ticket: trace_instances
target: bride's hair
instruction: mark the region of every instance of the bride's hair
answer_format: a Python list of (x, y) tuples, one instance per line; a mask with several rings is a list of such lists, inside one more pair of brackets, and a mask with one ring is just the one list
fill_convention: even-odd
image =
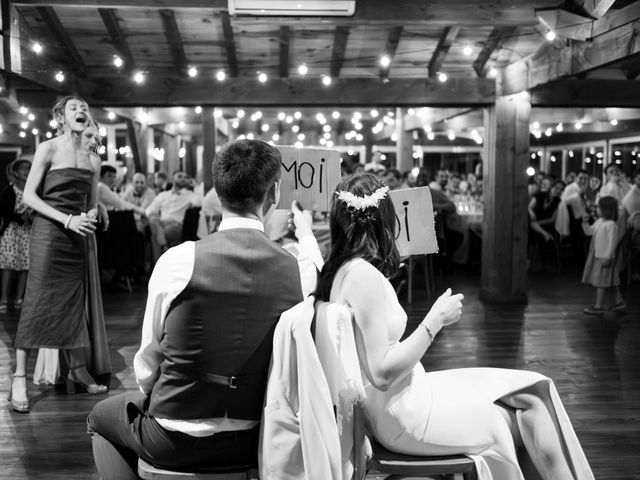
[(316, 291), (318, 298), (322, 300), (328, 300), (335, 275), (340, 266), (350, 259), (361, 258), (369, 262), (387, 277), (392, 277), (398, 270), (400, 258), (396, 245), (396, 219), (394, 206), (388, 194), (383, 194), (377, 203), (364, 208), (354, 208), (353, 204), (338, 197), (338, 192), (347, 192), (361, 198), (379, 195), (380, 190), (384, 185), (380, 178), (370, 173), (359, 173), (343, 179), (336, 189), (336, 194), (333, 194), (330, 218), (331, 248), (329, 257), (320, 274)]

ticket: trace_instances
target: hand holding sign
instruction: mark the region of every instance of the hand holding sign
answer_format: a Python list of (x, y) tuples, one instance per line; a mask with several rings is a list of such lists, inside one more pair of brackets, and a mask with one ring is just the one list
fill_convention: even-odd
[(429, 187), (419, 187), (415, 188), (390, 191), (389, 194), (393, 202), (396, 214), (396, 240), (401, 256), (435, 253), (438, 249), (435, 232), (433, 209)]

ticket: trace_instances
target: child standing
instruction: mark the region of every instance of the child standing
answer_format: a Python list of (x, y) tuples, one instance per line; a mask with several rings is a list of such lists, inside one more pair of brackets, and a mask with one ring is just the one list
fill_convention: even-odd
[(585, 234), (592, 237), (588, 254), (581, 282), (589, 284), (596, 288), (596, 299), (595, 304), (584, 309), (584, 314), (601, 315), (605, 312), (604, 303), (606, 293), (610, 291), (613, 295), (613, 303), (608, 310), (624, 313), (627, 307), (622, 297), (619, 288), (619, 275), (620, 271), (615, 258), (618, 233), (618, 228), (616, 223), (618, 216), (618, 202), (614, 197), (606, 196), (600, 198), (597, 205), (597, 213), (599, 217), (593, 225), (589, 225), (587, 216), (583, 217), (582, 226)]

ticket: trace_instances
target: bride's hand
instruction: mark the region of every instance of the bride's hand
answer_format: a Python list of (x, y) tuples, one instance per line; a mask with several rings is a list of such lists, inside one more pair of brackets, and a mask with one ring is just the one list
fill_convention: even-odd
[(459, 320), (462, 312), (462, 301), (464, 297), (461, 293), (453, 295), (451, 290), (449, 287), (435, 302), (425, 318), (425, 321), (429, 319), (436, 323), (436, 328), (440, 328), (447, 325), (453, 324)]

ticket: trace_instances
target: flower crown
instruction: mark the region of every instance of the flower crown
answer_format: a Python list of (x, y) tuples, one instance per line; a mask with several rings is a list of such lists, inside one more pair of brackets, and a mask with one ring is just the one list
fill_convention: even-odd
[(343, 201), (347, 206), (352, 208), (355, 210), (361, 210), (363, 211), (371, 207), (378, 208), (379, 202), (387, 196), (389, 189), (388, 185), (379, 188), (374, 192), (372, 194), (361, 197), (346, 191), (339, 191), (335, 192), (339, 200)]

